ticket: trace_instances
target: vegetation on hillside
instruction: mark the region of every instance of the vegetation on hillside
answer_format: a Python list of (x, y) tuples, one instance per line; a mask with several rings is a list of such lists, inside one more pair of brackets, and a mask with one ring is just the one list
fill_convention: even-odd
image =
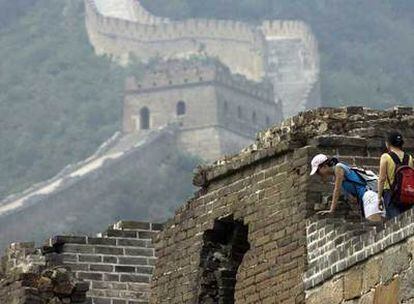
[[(120, 122), (124, 78), (127, 72), (106, 58), (100, 58), (95, 55), (88, 41), (84, 25), (83, 2), (76, 0), (70, 1), (38, 0), (36, 4), (21, 17), (9, 22), (9, 26), (0, 30), (0, 126), (0, 196), (23, 189), (33, 183), (51, 177), (68, 164), (82, 159), (90, 154), (119, 128)], [(12, 1), (4, 1), (8, 7)], [(1, 5), (0, 11), (5, 12)]]
[[(21, 190), (32, 184), (52, 176), (69, 163), (79, 161), (90, 154), (120, 127), (123, 82), (127, 74), (140, 68), (135, 66), (125, 69), (110, 62), (108, 58), (96, 56), (88, 41), (84, 25), (84, 9), (82, 0), (0, 0), (0, 116), (0, 198), (9, 193)], [(328, 105), (361, 104), (379, 108), (385, 108), (395, 104), (409, 104), (414, 95), (412, 83), (414, 76), (414, 2), (408, 0), (364, 1), (354, 0), (339, 1), (323, 0), (215, 0), (204, 1), (191, 0), (141, 0), (146, 7), (155, 14), (178, 19), (192, 17), (235, 19), (258, 23), (264, 19), (300, 19), (310, 23), (320, 43), (322, 88), (323, 100)]]

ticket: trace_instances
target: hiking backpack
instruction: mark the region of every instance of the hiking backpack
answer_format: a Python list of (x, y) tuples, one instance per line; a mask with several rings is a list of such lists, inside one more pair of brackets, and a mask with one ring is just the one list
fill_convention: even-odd
[(356, 167), (351, 167), (350, 169), (355, 172), (362, 182), (360, 183), (365, 186), (366, 186), (366, 188), (375, 192), (377, 192), (378, 186), (378, 176), (374, 172), (370, 170), (366, 170), (362, 168)]
[[(387, 154), (389, 154), (394, 162), (396, 167), (394, 175), (394, 181), (390, 186), (392, 193), (392, 197), (399, 203), (406, 205), (414, 205), (414, 169), (409, 166), (410, 156), (405, 153), (402, 162), (396, 153), (391, 152)], [(389, 182), (388, 174), (387, 177)]]
[[(377, 192), (378, 184), (378, 177), (374, 172), (370, 170), (366, 170), (362, 168), (353, 166), (345, 165), (348, 166), (349, 170), (355, 172), (359, 180), (358, 181), (349, 179), (350, 178), (345, 177), (345, 180), (355, 185), (359, 185), (364, 187), (368, 190), (371, 190)], [(362, 217), (366, 217), (365, 216), (364, 208), (362, 200), (357, 197), (358, 204), (361, 210), (361, 213)]]

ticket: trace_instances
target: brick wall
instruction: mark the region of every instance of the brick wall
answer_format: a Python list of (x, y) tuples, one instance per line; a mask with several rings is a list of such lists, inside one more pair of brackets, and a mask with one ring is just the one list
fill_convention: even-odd
[(0, 303), (7, 304), (89, 304), (91, 300), (86, 297), (86, 293), (89, 288), (89, 283), (76, 279), (73, 274), (67, 268), (59, 267), (46, 267), (45, 260), (39, 249), (36, 249), (33, 243), (13, 243), (6, 249), (6, 254), (2, 259), (0, 270)]
[(155, 257), (151, 239), (161, 228), (161, 224), (138, 222), (122, 221), (110, 227), (101, 237), (79, 236), (57, 236), (49, 240), (48, 245), (43, 248), (48, 266), (65, 266), (70, 268), (77, 278), (90, 283), (90, 289), (88, 294), (93, 304), (143, 304), (148, 302), (149, 294), (149, 284), (154, 267)]
[(301, 148), (266, 160), (255, 166), (245, 167), (227, 177), (211, 183), (206, 194), (193, 200), (178, 210), (174, 219), (169, 222), (166, 229), (161, 233), (156, 245), (158, 258), (154, 275), (151, 303), (197, 303), (198, 294), (202, 292), (201, 250), (205, 245), (203, 237), (205, 231), (214, 228), (215, 219), (231, 216), (248, 227), (248, 240), (250, 247), (238, 268), (233, 298), (238, 303), (284, 303), (293, 299), (304, 300), (303, 285), (300, 274), (304, 272), (306, 266), (304, 256), (306, 249), (305, 218), (308, 207), (306, 200), (306, 190), (308, 177), (304, 174), (307, 168), (308, 148)]
[[(414, 252), (414, 211), (410, 210), (398, 218), (387, 223), (379, 229), (371, 228), (366, 232), (357, 236), (351, 236), (341, 239), (339, 228), (335, 229), (333, 223), (323, 225), (319, 222), (314, 222), (308, 229), (311, 241), (310, 245), (317, 241), (314, 236), (319, 235), (318, 239), (328, 246), (335, 244), (335, 250), (319, 254), (322, 256), (315, 262), (311, 262), (310, 269), (306, 274), (305, 285), (307, 289), (306, 303), (323, 303), (336, 304), (343, 303), (366, 304), (384, 304), (413, 303), (414, 297), (413, 279), (414, 275), (414, 265), (412, 259)], [(316, 251), (308, 246), (309, 253)]]
[[(381, 232), (361, 221), (354, 207), (348, 207), (343, 203), (337, 219), (319, 219), (314, 217), (316, 211), (326, 207), (327, 195), (332, 191), (331, 185), (322, 185), (317, 178), (309, 178), (309, 162), (314, 155), (321, 152), (337, 156), (343, 161), (372, 168), (378, 164), (378, 156), (383, 152), (385, 132), (391, 129), (398, 129), (403, 132), (407, 140), (407, 146), (412, 152), (414, 145), (414, 116), (411, 108), (400, 108), (387, 111), (377, 111), (355, 107), (339, 109), (319, 109), (306, 112), (285, 121), (281, 125), (259, 133), (256, 143), (246, 148), (238, 155), (220, 160), (210, 166), (200, 168), (194, 179), (194, 184), (202, 188), (197, 195), (176, 211), (175, 217), (166, 223), (164, 230), (156, 237), (155, 249), (158, 257), (152, 283), (151, 303), (195, 303), (205, 289), (205, 272), (202, 253), (206, 245), (205, 233), (214, 229), (215, 223), (221, 219), (231, 217), (247, 227), (247, 240), (250, 246), (237, 268), (234, 298), (235, 303), (305, 303), (305, 289), (317, 284), (315, 278), (320, 276), (321, 282), (333, 275), (331, 271), (331, 256), (338, 256), (338, 261), (344, 258), (354, 262), (360, 261), (360, 246), (364, 247), (368, 239), (374, 242), (379, 237), (387, 238), (392, 230), (401, 236), (396, 227)], [(338, 244), (344, 248), (353, 247), (353, 252), (341, 251)], [(362, 240), (359, 244), (347, 240), (351, 237)], [(406, 220), (396, 224), (401, 228), (407, 225)]]

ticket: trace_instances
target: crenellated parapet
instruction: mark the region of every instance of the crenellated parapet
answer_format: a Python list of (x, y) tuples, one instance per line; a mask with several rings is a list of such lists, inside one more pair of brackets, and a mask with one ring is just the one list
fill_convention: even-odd
[(137, 20), (130, 20), (103, 15), (98, 9), (94, 0), (86, 0), (87, 22), (93, 26), (97, 26), (96, 30), (103, 34), (115, 33), (118, 35), (132, 38), (144, 41), (153, 41), (186, 38), (195, 38), (199, 37), (204, 38), (230, 40), (243, 43), (254, 43), (263, 40), (259, 32), (253, 27), (242, 22), (227, 20), (195, 19), (190, 19), (182, 21), (170, 21), (166, 19), (155, 17), (146, 12), (138, 2), (134, 2), (139, 11)]
[(306, 56), (308, 56), (309, 63), (308, 65), (308, 69), (314, 69), (315, 71), (319, 71), (319, 58), (318, 43), (309, 26), (305, 22), (301, 21), (296, 21), (292, 20), (290, 21), (264, 21), (262, 25), (261, 29), (267, 40), (279, 39), (282, 37), (295, 39), (300, 39), (303, 43), (307, 52)]
[(90, 41), (98, 55), (106, 54), (123, 64), (128, 64), (131, 53), (145, 62), (153, 58), (161, 58), (165, 60), (176, 58), (191, 58), (192, 56), (217, 58), (234, 73), (241, 74), (252, 80), (259, 81), (267, 77), (275, 88), (274, 101), (283, 103), (285, 117), (293, 115), (300, 111), (320, 105), (319, 86), (319, 58), (317, 41), (308, 25), (300, 21), (266, 21), (259, 25), (231, 20), (197, 19), (171, 20), (154, 16), (145, 9), (138, 0), (107, 1), (99, 0), (85, 0), (86, 12), (86, 24)]
[(152, 92), (160, 90), (179, 88), (210, 83), (216, 85), (227, 87), (253, 97), (258, 101), (270, 104), (274, 104), (273, 97), (273, 88), (270, 82), (266, 81), (260, 82), (256, 82), (249, 80), (242, 75), (233, 75), (229, 69), (218, 61), (213, 60), (205, 61), (193, 61), (171, 60), (165, 62), (159, 63), (138, 79), (131, 77), (127, 80), (125, 89), (128, 95), (130, 93), (138, 94)]

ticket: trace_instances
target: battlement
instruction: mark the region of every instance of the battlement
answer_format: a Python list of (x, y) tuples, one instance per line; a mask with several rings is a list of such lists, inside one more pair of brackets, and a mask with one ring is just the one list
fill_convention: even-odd
[(211, 60), (195, 61), (171, 60), (158, 63), (153, 67), (149, 68), (147, 72), (137, 80), (135, 77), (130, 77), (126, 83), (126, 94), (137, 94), (155, 91), (189, 86), (209, 84), (220, 85), (225, 86), (252, 96), (259, 101), (270, 104), (274, 104), (273, 96), (274, 96), (272, 84), (266, 81), (256, 82), (247, 79), (241, 75), (235, 75), (225, 66), (218, 61), (210, 59)]
[(319, 56), (317, 42), (310, 28), (303, 22), (294, 20), (288, 21), (265, 21), (261, 25), (231, 20), (200, 19), (170, 20), (157, 17), (146, 11), (139, 0), (105, 1), (106, 10), (99, 9), (102, 0), (85, 0), (86, 14), (86, 25), (90, 41), (98, 55), (107, 54), (122, 64), (128, 64), (131, 53), (144, 62), (149, 62), (152, 57), (168, 60), (174, 58), (190, 58), (194, 55), (203, 58), (216, 58), (229, 68), (232, 73), (244, 75), (248, 79), (259, 81), (266, 77), (274, 86), (274, 102), (282, 100), (285, 117), (293, 115), (302, 110), (320, 105), (319, 78)]
[(298, 147), (314, 144), (323, 145), (337, 144), (342, 146), (355, 145), (362, 147), (369, 146), (379, 148), (384, 147), (383, 138), (388, 130), (394, 129), (403, 131), (410, 139), (407, 143), (407, 148), (414, 149), (414, 133), (413, 129), (414, 123), (414, 113), (412, 107), (397, 107), (384, 111), (360, 107), (345, 107), (341, 108), (321, 108), (306, 111), (285, 120), (280, 124), (258, 133), (256, 142), (243, 150), (240, 154), (221, 159), (211, 166), (203, 167), (195, 176), (194, 182), (198, 186), (202, 186), (213, 180), (229, 173), (276, 154), (283, 154)]
[(20, 252), (9, 252), (1, 267), (10, 271), (35, 268), (45, 260), (47, 266), (69, 267), (76, 277), (90, 283), (89, 295), (97, 303), (126, 303), (131, 300), (158, 304), (165, 300), (174, 303), (282, 303), (318, 304), (323, 303), (409, 303), (413, 298), (414, 208), (383, 224), (375, 225), (362, 219), (358, 206), (341, 197), (334, 215), (324, 216), (317, 213), (321, 210), (326, 210), (332, 193), (332, 186), (309, 174), (311, 160), (315, 154), (324, 153), (350, 164), (377, 170), (383, 150), (385, 133), (391, 130), (400, 130), (407, 142), (405, 149), (411, 154), (414, 150), (414, 112), (412, 107), (398, 107), (385, 111), (373, 110), (361, 107), (323, 108), (304, 112), (259, 134), (255, 143), (237, 155), (222, 160), (210, 166), (201, 166), (196, 174), (194, 184), (202, 188), (193, 197), (176, 210), (175, 215), (162, 225), (143, 222), (120, 222), (111, 226), (100, 236), (58, 236), (50, 240), (43, 249), (45, 256), (40, 258), (32, 247), (14, 246)]
[[(143, 21), (137, 20), (138, 21), (117, 18), (102, 15), (98, 9), (94, 0), (85, 0), (87, 20), (88, 24), (93, 25), (95, 30), (107, 35), (114, 34), (135, 39), (141, 41), (167, 40), (196, 37), (203, 37), (209, 39), (222, 39), (245, 43), (253, 43), (255, 44), (263, 42), (263, 37), (255, 31), (254, 27), (241, 22), (228, 20), (192, 19), (181, 21), (169, 21), (165, 20), (162, 22), (158, 19), (152, 17), (144, 17)], [(151, 16), (144, 13), (139, 14), (142, 15)], [(142, 5), (136, 4), (140, 7)]]
[[(228, 297), (233, 297), (236, 303), (292, 303), (339, 303), (363, 296), (359, 278), (353, 285), (354, 272), (361, 275), (357, 264), (380, 255), (385, 270), (379, 286), (371, 282), (367, 283), (367, 292), (373, 288), (379, 300), (395, 274), (405, 275), (401, 282), (410, 282), (413, 271), (412, 267), (408, 264), (412, 243), (407, 243), (414, 231), (411, 224), (413, 212), (408, 212), (385, 225), (384, 229), (376, 228), (363, 220), (356, 206), (347, 211), (347, 202), (341, 200), (336, 218), (318, 217), (317, 212), (326, 209), (332, 190), (331, 185), (322, 183), (318, 178), (309, 175), (309, 164), (314, 154), (323, 153), (337, 157), (341, 161), (377, 170), (385, 136), (389, 130), (400, 130), (407, 141), (406, 148), (408, 152), (414, 151), (414, 113), (412, 108), (400, 107), (385, 111), (373, 110), (360, 107), (342, 108), (323, 108), (304, 112), (278, 125), (259, 133), (256, 142), (236, 156), (225, 158), (210, 166), (201, 166), (194, 177), (194, 184), (201, 187), (200, 191), (190, 200), (179, 208), (173, 218), (166, 222), (164, 228), (157, 237), (155, 246), (158, 258), (153, 279), (152, 304), (168, 295), (164, 291), (166, 286), (173, 286), (179, 297), (185, 298), (184, 304), (207, 298), (213, 301), (223, 301)], [(220, 256), (217, 267), (208, 263), (208, 256)], [(224, 287), (224, 281), (231, 290), (230, 295), (214, 292)], [(398, 262), (393, 265), (390, 259), (395, 252)], [(215, 280), (209, 276), (211, 269), (215, 270)], [(188, 258), (175, 253), (188, 252)], [(229, 248), (235, 255), (230, 254), (222, 248)], [(176, 240), (169, 245), (169, 239)], [(373, 302), (378, 303), (398, 303), (394, 302)], [(232, 227), (238, 227), (235, 232)]]

